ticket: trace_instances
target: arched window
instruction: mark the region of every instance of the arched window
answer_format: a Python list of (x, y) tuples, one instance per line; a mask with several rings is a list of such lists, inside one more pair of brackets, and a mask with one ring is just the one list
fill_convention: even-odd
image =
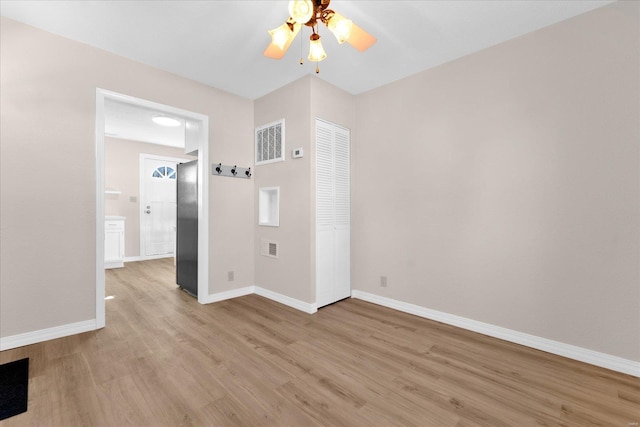
[(170, 167), (160, 166), (153, 172), (152, 176), (153, 178), (168, 179), (176, 179), (176, 173), (174, 169)]

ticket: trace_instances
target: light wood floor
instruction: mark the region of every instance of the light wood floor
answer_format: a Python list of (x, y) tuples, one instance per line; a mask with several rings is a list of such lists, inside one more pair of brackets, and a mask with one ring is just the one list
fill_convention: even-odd
[(107, 327), (101, 330), (33, 345), (0, 353), (2, 363), (30, 356), (29, 412), (0, 422), (0, 426), (244, 426), (283, 425), (309, 427), (318, 425), (343, 426), (611, 426), (628, 427), (640, 421), (640, 379), (634, 378), (387, 309), (357, 300), (345, 300), (309, 315), (254, 295), (204, 306), (175, 287), (171, 259), (127, 264), (125, 269), (107, 270), (107, 294), (116, 296), (107, 302)]

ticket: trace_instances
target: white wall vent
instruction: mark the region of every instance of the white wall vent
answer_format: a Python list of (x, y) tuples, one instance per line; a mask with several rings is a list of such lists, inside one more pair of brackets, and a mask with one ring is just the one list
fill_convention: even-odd
[(275, 162), (284, 161), (285, 145), (285, 129), (284, 118), (275, 122), (260, 126), (255, 129), (255, 165), (265, 164)]
[(261, 239), (261, 255), (273, 258), (279, 258), (279, 251), (278, 242), (265, 239)]

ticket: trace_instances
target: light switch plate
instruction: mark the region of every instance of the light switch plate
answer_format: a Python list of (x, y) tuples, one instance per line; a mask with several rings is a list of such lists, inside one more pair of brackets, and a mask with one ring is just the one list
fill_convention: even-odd
[(302, 148), (297, 148), (293, 150), (292, 151), (292, 158), (302, 158), (303, 156), (303, 148), (301, 147)]

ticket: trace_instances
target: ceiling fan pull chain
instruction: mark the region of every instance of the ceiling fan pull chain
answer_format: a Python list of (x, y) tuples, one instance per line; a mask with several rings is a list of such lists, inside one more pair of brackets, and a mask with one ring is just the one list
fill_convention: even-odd
[(301, 35), (300, 40), (300, 65), (302, 65), (304, 64), (303, 53), (303, 38)]

